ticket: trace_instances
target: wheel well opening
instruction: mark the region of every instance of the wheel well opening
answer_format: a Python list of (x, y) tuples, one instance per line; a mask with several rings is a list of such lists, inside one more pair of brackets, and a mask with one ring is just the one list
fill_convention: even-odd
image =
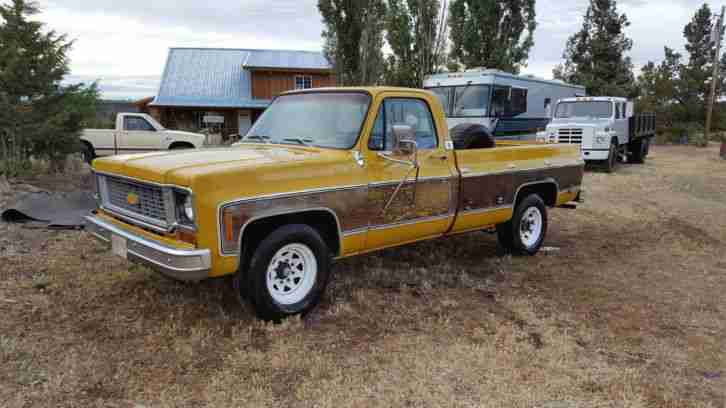
[(554, 182), (544, 182), (542, 183), (533, 184), (522, 187), (516, 198), (515, 207), (519, 204), (519, 202), (531, 194), (535, 194), (539, 195), (548, 207), (554, 207), (557, 203), (558, 188)]
[(184, 148), (192, 148), (196, 147), (191, 143), (187, 142), (175, 141), (177, 142), (173, 142), (169, 147), (170, 151), (171, 149)]
[(94, 150), (93, 145), (89, 142), (86, 140), (80, 139), (81, 145), (88, 147), (92, 153)]
[(341, 250), (338, 224), (334, 215), (328, 211), (320, 210), (315, 210), (291, 214), (287, 214), (269, 217), (254, 221), (245, 227), (242, 238), (241, 245), (242, 256), (248, 260), (254, 252), (257, 247), (268, 235), (281, 226), (293, 224), (302, 224), (307, 225), (313, 228), (319, 233), (334, 256), (338, 256)]

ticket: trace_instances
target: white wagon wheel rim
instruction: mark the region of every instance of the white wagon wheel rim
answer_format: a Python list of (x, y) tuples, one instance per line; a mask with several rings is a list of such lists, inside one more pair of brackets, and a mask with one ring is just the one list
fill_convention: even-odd
[(535, 246), (540, 239), (543, 229), (543, 219), (541, 211), (536, 207), (529, 207), (524, 213), (521, 219), (519, 231), (522, 243), (528, 248)]
[(313, 252), (308, 246), (298, 243), (291, 243), (278, 250), (269, 263), (266, 281), (268, 290), (272, 298), (276, 303), (284, 305), (292, 305), (301, 301), (308, 295), (315, 285), (318, 267), (317, 260)]

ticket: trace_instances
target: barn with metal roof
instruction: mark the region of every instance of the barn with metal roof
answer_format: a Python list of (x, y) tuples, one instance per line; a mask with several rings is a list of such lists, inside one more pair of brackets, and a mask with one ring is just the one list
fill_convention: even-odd
[(148, 106), (149, 113), (166, 126), (170, 128), (199, 131), (204, 129), (225, 135), (234, 134), (244, 134), (275, 96), (287, 90), (333, 86), (335, 82), (332, 68), (322, 53), (306, 51), (202, 48), (170, 48), (157, 97)]

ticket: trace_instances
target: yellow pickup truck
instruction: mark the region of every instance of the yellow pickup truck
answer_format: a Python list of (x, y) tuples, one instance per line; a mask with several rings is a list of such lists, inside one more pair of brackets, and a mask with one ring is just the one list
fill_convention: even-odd
[(332, 260), (442, 236), (496, 228), (501, 245), (516, 254), (536, 254), (543, 242), (547, 229), (547, 209), (579, 200), (584, 164), (577, 146), (497, 142), (474, 124), (451, 136), (441, 104), (431, 92), (413, 89), (378, 87), (374, 88), (333, 88), (290, 92), (277, 97), (241, 142), (231, 147), (98, 158), (93, 163), (99, 194), (99, 209), (87, 219), (87, 231), (110, 245), (113, 253), (133, 261), (143, 263), (175, 279), (196, 281), (233, 274), (236, 288), (248, 299), (261, 319), (276, 320), (311, 310), (322, 297), (330, 272)]

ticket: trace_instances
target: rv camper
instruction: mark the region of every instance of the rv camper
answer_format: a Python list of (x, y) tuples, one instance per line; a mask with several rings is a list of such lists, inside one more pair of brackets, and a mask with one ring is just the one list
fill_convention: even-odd
[(488, 127), (496, 137), (503, 138), (533, 139), (538, 131), (544, 130), (552, 117), (554, 107), (559, 99), (587, 95), (584, 87), (570, 84), (557, 80), (547, 80), (528, 75), (515, 75), (497, 70), (477, 69), (458, 73), (447, 73), (432, 75), (426, 78), (423, 86), (437, 95), (442, 103), (447, 116), (448, 127), (452, 128), (463, 123), (477, 123)]

